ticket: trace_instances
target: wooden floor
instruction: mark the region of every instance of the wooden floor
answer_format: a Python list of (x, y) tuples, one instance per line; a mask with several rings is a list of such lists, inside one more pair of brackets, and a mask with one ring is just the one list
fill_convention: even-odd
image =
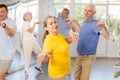
[[(114, 76), (114, 72), (115, 72), (120, 69), (113, 68), (114, 64), (119, 61), (120, 61), (120, 59), (118, 58), (97, 58), (93, 66), (91, 74), (90, 80), (120, 80), (120, 78), (114, 79), (113, 74)], [(35, 65), (32, 65), (30, 68), (29, 76), (25, 76), (24, 74), (24, 70), (23, 69), (15, 71), (7, 75), (6, 80), (49, 80), (49, 78), (47, 72), (47, 63), (43, 63), (42, 67), (44, 71), (43, 75), (42, 73), (41, 75), (36, 69), (35, 71), (35, 67), (34, 69)], [(73, 72), (75, 60), (75, 58), (72, 58), (72, 69), (71, 76), (71, 80), (75, 80), (73, 78)]]

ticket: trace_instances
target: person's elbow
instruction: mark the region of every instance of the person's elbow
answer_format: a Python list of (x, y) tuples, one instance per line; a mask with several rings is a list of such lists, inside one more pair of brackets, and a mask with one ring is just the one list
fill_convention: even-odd
[(15, 34), (15, 32), (12, 32), (7, 34), (11, 37), (13, 37)]
[(107, 40), (110, 39), (110, 35), (109, 35), (105, 37)]
[(103, 29), (103, 30), (100, 31), (100, 33), (104, 38), (108, 40), (110, 37), (110, 33), (107, 31)]
[(10, 35), (8, 36), (13, 37), (15, 35), (15, 31), (16, 30), (12, 29), (8, 32), (7, 31), (7, 35)]
[(110, 39), (110, 34), (106, 34), (105, 36), (104, 34), (105, 39), (108, 39), (106, 40)]

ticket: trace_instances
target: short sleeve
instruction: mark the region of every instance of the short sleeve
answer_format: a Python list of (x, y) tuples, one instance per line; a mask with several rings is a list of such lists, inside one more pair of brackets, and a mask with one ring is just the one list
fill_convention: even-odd
[(51, 41), (49, 39), (45, 39), (44, 41), (43, 50), (44, 52), (48, 52), (51, 53), (52, 51), (52, 45), (53, 45)]
[(101, 27), (96, 27), (98, 28), (94, 28), (93, 31), (95, 34), (99, 34), (101, 29)]
[(8, 27), (15, 28), (13, 29), (17, 30), (17, 26), (15, 21), (9, 18), (4, 21)]
[(29, 22), (24, 22), (22, 26), (23, 31), (26, 31), (31, 27)]

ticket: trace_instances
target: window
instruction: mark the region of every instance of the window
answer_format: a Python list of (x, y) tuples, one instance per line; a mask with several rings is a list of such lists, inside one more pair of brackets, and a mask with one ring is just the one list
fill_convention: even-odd
[(109, 0), (109, 3), (114, 4), (120, 4), (120, 0)]
[(22, 19), (24, 13), (28, 11), (32, 12), (33, 16), (33, 20), (36, 20), (38, 16), (38, 5), (35, 4), (37, 4), (37, 0), (33, 0), (35, 1), (32, 1), (24, 3), (20, 3), (13, 6), (8, 7), (9, 11), (9, 16), (16, 21), (17, 25), (17, 31), (19, 32), (21, 28), (21, 25), (23, 21), (23, 17)]
[(80, 24), (84, 21), (84, 16), (83, 14), (85, 5), (89, 3), (94, 3), (96, 6), (97, 14), (96, 12), (95, 18), (102, 20), (104, 20), (104, 21), (110, 17), (109, 19), (113, 18), (117, 20), (120, 18), (120, 13), (119, 15), (120, 7), (120, 0), (48, 0), (46, 3), (46, 0), (42, 0), (41, 2), (43, 3), (41, 4), (37, 2), (40, 0), (31, 0), (31, 1), (23, 3), (21, 3), (17, 5), (13, 6), (8, 9), (10, 10), (9, 15), (14, 19), (15, 19), (18, 25), (18, 30), (20, 29), (20, 25), (22, 20), (23, 13), (25, 13), (27, 11), (31, 11), (33, 14), (34, 19), (32, 20), (34, 20), (38, 19), (39, 15), (38, 10), (38, 6), (42, 5), (43, 9), (44, 7), (42, 4), (46, 4), (45, 6), (50, 6), (42, 10), (47, 10), (48, 12), (42, 15), (48, 15), (46, 14), (50, 15), (51, 14), (57, 17), (59, 16), (63, 8), (68, 8), (70, 11), (70, 17), (76, 17)]
[(75, 0), (75, 3), (90, 3), (91, 0)]
[(70, 0), (54, 0), (54, 3), (70, 3)]
[(107, 0), (94, 0), (91, 2), (95, 3), (99, 3), (106, 4), (107, 2)]
[[(96, 18), (101, 20), (104, 21), (108, 22), (109, 21), (108, 18), (110, 19), (114, 19), (118, 21), (114, 22), (115, 25), (119, 24), (116, 22), (120, 21), (118, 20), (120, 17), (119, 10), (120, 12), (120, 0), (71, 0), (66, 3), (66, 2), (64, 3), (58, 4), (61, 2), (58, 0), (54, 0), (54, 9), (57, 9), (58, 11), (55, 10), (54, 15), (57, 15), (61, 9), (63, 7), (56, 7), (57, 5), (62, 6), (69, 5), (70, 13), (71, 17), (75, 17), (79, 22), (81, 24), (84, 20), (84, 16), (83, 14), (85, 5), (88, 3), (92, 3), (96, 5), (96, 12), (97, 10), (95, 17)], [(114, 29), (109, 30), (112, 32), (113, 32)], [(60, 1), (62, 2), (64, 0)]]
[(54, 13), (56, 17), (59, 17), (63, 9), (64, 8), (68, 8), (69, 10), (69, 5), (54, 5)]

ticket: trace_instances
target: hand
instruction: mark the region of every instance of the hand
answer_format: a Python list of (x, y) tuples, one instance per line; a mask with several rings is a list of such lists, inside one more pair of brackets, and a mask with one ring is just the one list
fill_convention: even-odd
[(49, 59), (50, 56), (51, 58), (51, 55), (47, 53), (40, 53), (42, 54), (38, 54), (36, 57), (41, 59), (43, 62), (47, 62)]
[(4, 22), (0, 22), (0, 26), (3, 27), (5, 26), (5, 23)]
[(102, 22), (98, 22), (94, 27), (94, 28), (101, 27), (105, 27), (105, 24)]
[(70, 35), (70, 36), (72, 39), (72, 40), (76, 41), (80, 40), (79, 39), (73, 31)]
[(41, 22), (40, 21), (36, 21), (35, 24), (41, 24)]
[(40, 24), (41, 22), (40, 21), (36, 21), (36, 23), (35, 21), (33, 25), (35, 28), (36, 24)]

